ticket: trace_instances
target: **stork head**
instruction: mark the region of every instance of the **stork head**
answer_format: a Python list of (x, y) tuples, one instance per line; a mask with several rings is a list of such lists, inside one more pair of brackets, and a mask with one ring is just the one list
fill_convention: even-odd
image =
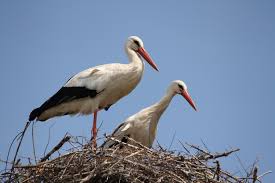
[(151, 58), (147, 51), (145, 50), (144, 45), (142, 41), (139, 37), (135, 36), (130, 36), (127, 41), (125, 47), (126, 45), (126, 49), (128, 49), (132, 50), (144, 58), (154, 69), (158, 71), (157, 65), (154, 62)]
[(197, 111), (195, 104), (192, 99), (188, 92), (186, 84), (182, 81), (180, 80), (176, 80), (174, 81), (173, 81), (169, 89), (175, 94), (179, 94), (183, 96), (192, 107), (193, 109)]

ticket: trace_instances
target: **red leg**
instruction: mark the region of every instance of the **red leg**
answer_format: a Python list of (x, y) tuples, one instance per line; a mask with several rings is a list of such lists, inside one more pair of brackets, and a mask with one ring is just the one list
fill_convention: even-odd
[(92, 131), (92, 143), (94, 148), (98, 147), (97, 146), (96, 141), (97, 133), (97, 129), (96, 125), (97, 121), (97, 111), (95, 111), (94, 114), (93, 124)]

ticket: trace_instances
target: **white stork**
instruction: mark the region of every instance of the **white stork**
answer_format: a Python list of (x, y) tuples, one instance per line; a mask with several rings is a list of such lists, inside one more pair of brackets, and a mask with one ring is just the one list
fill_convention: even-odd
[[(156, 135), (158, 122), (161, 116), (168, 106), (174, 96), (178, 94), (182, 95), (195, 110), (197, 110), (195, 105), (193, 101), (188, 92), (186, 84), (184, 82), (179, 80), (174, 80), (171, 84), (163, 98), (158, 102), (153, 105), (142, 110), (126, 119), (124, 123), (120, 124), (114, 131), (112, 134), (112, 137), (123, 142), (127, 142), (127, 138), (131, 138), (145, 146), (151, 148), (154, 141)], [(110, 139), (109, 139), (102, 144), (102, 148), (110, 148), (118, 144), (118, 143)]]
[(115, 63), (96, 66), (80, 72), (67, 81), (56, 94), (51, 97), (38, 108), (34, 109), (29, 116), (29, 121), (37, 120), (40, 121), (44, 121), (57, 116), (81, 114), (86, 115), (93, 113), (94, 115), (92, 131), (93, 144), (96, 148), (96, 140), (97, 130), (96, 126), (97, 116), (97, 112), (103, 109), (108, 110), (110, 106), (117, 102), (118, 100), (127, 95), (135, 88), (140, 81), (142, 77), (144, 69), (144, 64), (141, 58), (141, 56), (156, 70), (158, 70), (156, 65), (144, 48), (144, 44), (140, 38), (136, 36), (130, 36), (126, 42), (125, 49), (129, 59), (130, 64), (125, 64)]

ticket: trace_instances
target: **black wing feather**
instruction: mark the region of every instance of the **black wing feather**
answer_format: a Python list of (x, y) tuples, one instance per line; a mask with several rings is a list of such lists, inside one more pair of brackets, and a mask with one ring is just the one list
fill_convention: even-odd
[[(115, 134), (121, 127), (125, 125), (125, 123), (126, 122), (122, 123), (115, 129), (111, 135), (112, 137), (116, 138), (115, 135)], [(128, 137), (129, 139), (130, 135), (124, 135), (121, 140), (121, 141), (127, 143), (128, 141)], [(108, 146), (108, 148), (111, 148), (119, 144), (117, 141), (113, 141), (111, 140), (113, 143)], [(105, 141), (104, 142), (101, 146), (102, 147), (104, 147), (107, 142), (110, 142), (110, 139), (109, 139)]]
[(88, 89), (85, 87), (62, 87), (60, 90), (45, 102), (38, 108), (34, 109), (30, 114), (29, 119), (31, 121), (40, 116), (46, 110), (61, 104), (64, 103), (69, 102), (74, 100), (88, 97), (93, 98), (99, 93), (95, 90), (92, 90)]

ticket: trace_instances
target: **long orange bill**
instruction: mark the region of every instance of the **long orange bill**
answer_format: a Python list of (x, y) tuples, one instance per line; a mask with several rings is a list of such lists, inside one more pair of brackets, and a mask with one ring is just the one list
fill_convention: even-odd
[(148, 53), (144, 48), (140, 47), (137, 52), (152, 66), (155, 70), (159, 71), (156, 64), (154, 62), (151, 58), (149, 54)]
[(195, 104), (192, 99), (188, 92), (185, 90), (184, 90), (181, 95), (185, 98), (195, 111), (197, 111)]

